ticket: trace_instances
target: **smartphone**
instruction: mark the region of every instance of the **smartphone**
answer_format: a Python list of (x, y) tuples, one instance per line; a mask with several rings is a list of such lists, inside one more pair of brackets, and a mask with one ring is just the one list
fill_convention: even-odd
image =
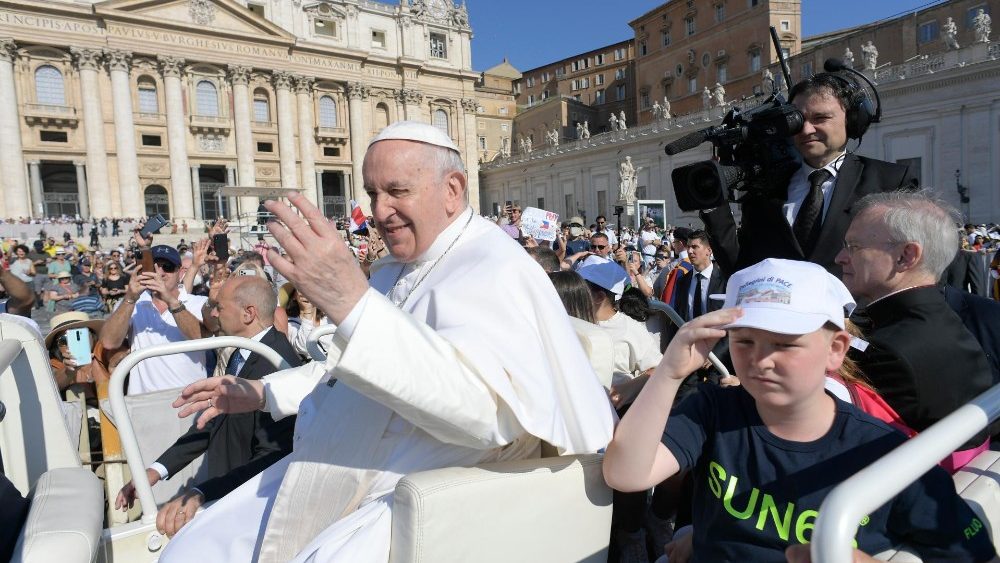
[(145, 239), (151, 235), (157, 233), (165, 226), (170, 223), (160, 214), (158, 214), (148, 220), (140, 231), (140, 235)]
[(212, 236), (212, 246), (219, 261), (221, 263), (225, 264), (229, 258), (229, 242), (228, 235), (224, 233), (218, 234)]
[(505, 202), (505, 209), (513, 207), (512, 206), (512, 201), (509, 200)]
[(141, 249), (141, 259), (142, 273), (154, 273), (155, 271), (154, 261), (151, 248)]
[(91, 363), (92, 353), (91, 347), (90, 332), (88, 328), (76, 328), (66, 331), (65, 336), (66, 336), (70, 353), (79, 366), (87, 365)]
[(240, 269), (237, 273), (241, 276), (257, 276), (257, 271), (253, 269)]

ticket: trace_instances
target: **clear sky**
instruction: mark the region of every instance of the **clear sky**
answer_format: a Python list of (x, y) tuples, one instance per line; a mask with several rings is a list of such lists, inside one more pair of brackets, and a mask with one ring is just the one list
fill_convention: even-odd
[[(627, 22), (662, 4), (663, 0), (487, 0), (467, 0), (474, 37), (472, 45), (474, 69), (481, 71), (497, 64), (506, 56), (513, 65), (522, 71), (632, 37), (633, 33)], [(878, 20), (939, 3), (941, 0), (802, 0), (802, 16), (804, 35), (809, 36)]]

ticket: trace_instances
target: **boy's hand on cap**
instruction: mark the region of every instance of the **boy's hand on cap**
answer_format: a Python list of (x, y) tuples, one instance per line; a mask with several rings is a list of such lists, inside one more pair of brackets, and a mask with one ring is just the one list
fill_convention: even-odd
[(742, 316), (742, 310), (738, 308), (727, 308), (705, 314), (684, 324), (679, 330), (664, 353), (660, 363), (656, 370), (654, 377), (667, 377), (678, 380), (682, 380), (703, 366), (708, 359), (708, 355), (716, 343), (727, 334), (721, 327), (730, 323)]

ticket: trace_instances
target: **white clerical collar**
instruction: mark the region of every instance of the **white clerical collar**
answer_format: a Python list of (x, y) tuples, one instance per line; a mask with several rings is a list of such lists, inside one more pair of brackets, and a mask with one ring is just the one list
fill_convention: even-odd
[(467, 206), (464, 211), (458, 214), (453, 220), (451, 224), (442, 231), (428, 249), (413, 261), (418, 264), (429, 262), (440, 258), (444, 253), (460, 235), (470, 220), (470, 216), (473, 212), (472, 208)]

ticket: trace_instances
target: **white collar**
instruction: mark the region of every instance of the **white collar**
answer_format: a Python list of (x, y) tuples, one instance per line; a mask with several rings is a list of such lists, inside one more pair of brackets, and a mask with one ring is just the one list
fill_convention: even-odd
[[(836, 178), (839, 172), (839, 170), (846, 158), (846, 151), (841, 153), (823, 167), (821, 167), (831, 173), (831, 179)], [(802, 170), (806, 178), (813, 172), (820, 169), (814, 168), (804, 161), (802, 162)]]

